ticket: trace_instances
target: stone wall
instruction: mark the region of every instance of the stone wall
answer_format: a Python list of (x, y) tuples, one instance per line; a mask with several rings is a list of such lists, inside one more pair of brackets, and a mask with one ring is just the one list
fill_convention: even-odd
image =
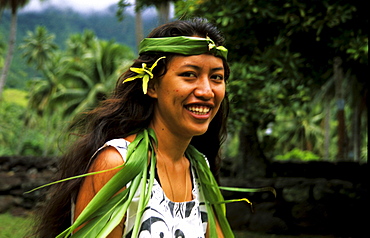
[[(275, 188), (277, 193), (276, 199), (270, 192), (250, 193), (240, 193), (224, 192), (225, 199), (248, 198), (253, 204), (252, 208), (245, 202), (232, 203), (227, 205), (227, 213), (233, 230), (246, 230), (265, 233), (297, 235), (302, 234), (312, 234), (331, 235), (339, 237), (367, 237), (367, 219), (369, 198), (368, 193), (368, 164), (361, 165), (354, 163), (332, 163), (314, 162), (304, 164), (288, 163), (273, 163), (268, 166), (269, 178), (258, 178), (251, 180), (246, 180), (242, 178), (228, 178), (224, 176), (221, 180), (222, 185), (237, 187), (261, 187), (270, 186)], [(29, 213), (38, 203), (42, 191), (37, 191), (25, 194), (24, 192), (51, 181), (56, 169), (56, 158), (14, 157), (0, 157), (0, 214), (7, 211), (19, 215)], [(227, 170), (223, 170), (224, 175), (228, 174)]]
[(43, 184), (50, 182), (56, 171), (56, 166), (57, 158), (20, 157), (0, 157), (0, 214), (8, 211), (16, 215), (24, 215), (31, 211), (41, 199), (42, 190), (37, 191), (30, 193), (24, 193)]
[(331, 235), (337, 237), (368, 237), (367, 220), (369, 198), (368, 191), (368, 164), (361, 165), (354, 163), (338, 163), (312, 162), (307, 164), (285, 163), (274, 163), (268, 166), (270, 177), (251, 180), (247, 181), (242, 178), (237, 179), (225, 178), (220, 182), (225, 186), (248, 187), (259, 187), (270, 186), (275, 188), (277, 193), (276, 199), (270, 192), (240, 194), (236, 193), (225, 192), (225, 197), (229, 199), (247, 197), (253, 204), (253, 212), (247, 203), (240, 202), (227, 205), (227, 214), (234, 230), (245, 230), (276, 234), (288, 234), (293, 235), (310, 234)]

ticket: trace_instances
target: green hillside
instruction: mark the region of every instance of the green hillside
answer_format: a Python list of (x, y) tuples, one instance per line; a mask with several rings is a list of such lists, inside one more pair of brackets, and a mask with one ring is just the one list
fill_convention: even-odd
[[(62, 50), (65, 46), (65, 42), (71, 34), (80, 33), (87, 29), (93, 30), (99, 39), (112, 40), (127, 45), (132, 49), (136, 49), (135, 38), (135, 23), (134, 16), (126, 13), (123, 21), (119, 22), (115, 14), (116, 10), (113, 6), (109, 12), (97, 12), (89, 14), (84, 14), (71, 10), (62, 10), (52, 7), (40, 12), (31, 12), (21, 13), (18, 15), (17, 42), (11, 68), (7, 82), (7, 87), (25, 89), (27, 86), (27, 81), (33, 77), (38, 76), (35, 70), (27, 66), (22, 58), (22, 52), (17, 48), (21, 43), (28, 31), (33, 31), (37, 26), (41, 25), (46, 27), (49, 33), (55, 34), (55, 42)], [(10, 12), (5, 10), (0, 21), (0, 42), (7, 44), (10, 20)], [(154, 16), (146, 16), (143, 20), (145, 34), (155, 27), (157, 21)]]

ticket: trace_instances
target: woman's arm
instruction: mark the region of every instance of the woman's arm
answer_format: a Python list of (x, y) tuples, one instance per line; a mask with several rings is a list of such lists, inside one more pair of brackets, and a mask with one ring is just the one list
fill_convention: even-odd
[[(90, 176), (85, 177), (78, 194), (76, 202), (74, 220), (80, 215), (83, 210), (101, 188), (119, 171), (119, 169), (110, 171)], [(99, 171), (113, 168), (123, 164), (123, 160), (119, 152), (113, 147), (107, 147), (102, 150), (98, 155), (96, 159), (90, 167), (89, 172)], [(124, 226), (124, 220), (116, 227), (108, 237), (109, 238), (121, 238), (123, 234)], [(80, 226), (76, 231), (81, 228)]]

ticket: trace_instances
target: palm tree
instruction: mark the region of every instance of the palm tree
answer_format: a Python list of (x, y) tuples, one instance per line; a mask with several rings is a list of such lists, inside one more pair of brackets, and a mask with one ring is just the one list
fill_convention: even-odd
[(90, 30), (86, 30), (81, 34), (75, 34), (70, 36), (67, 41), (67, 52), (68, 56), (72, 57), (76, 61), (80, 61), (84, 54), (88, 51), (94, 48), (97, 38), (94, 32)]
[(27, 36), (25, 37), (22, 45), (20, 45), (20, 49), (24, 50), (23, 56), (26, 60), (27, 64), (35, 64), (37, 70), (45, 71), (49, 68), (48, 66), (52, 60), (55, 51), (59, 48), (54, 42), (55, 34), (48, 34), (47, 29), (42, 26), (38, 26), (35, 30), (35, 32), (30, 32), (32, 31), (27, 32)]
[(6, 58), (2, 72), (0, 76), (0, 96), (1, 96), (6, 80), (10, 66), (12, 61), (13, 53), (14, 48), (16, 39), (17, 21), (17, 15), (18, 9), (23, 7), (30, 1), (28, 0), (0, 0), (0, 9), (4, 9), (9, 8), (11, 11), (11, 22), (9, 40), (8, 45), (8, 49)]
[(53, 41), (55, 36), (52, 34), (48, 34), (46, 28), (40, 26), (35, 29), (35, 32), (28, 32), (26, 37), (20, 47), (24, 51), (23, 56), (28, 64), (34, 64), (37, 70), (41, 71), (45, 78), (46, 79), (33, 79), (30, 94), (30, 99), (29, 104), (30, 108), (35, 109), (38, 114), (42, 114), (46, 107), (51, 96), (56, 89), (57, 82), (56, 78), (62, 64), (61, 56), (56, 53), (58, 47)]
[(110, 41), (103, 41), (95, 40), (94, 47), (83, 54), (81, 59), (79, 59), (77, 63), (74, 58), (69, 58), (70, 62), (64, 74), (60, 76), (60, 79), (57, 90), (50, 103), (50, 108), (59, 108), (63, 107), (64, 112), (64, 116), (73, 115), (96, 105), (98, 101), (106, 97), (114, 87), (116, 80), (121, 72), (123, 66), (128, 67), (133, 57), (133, 54), (129, 48)]
[(52, 59), (49, 61), (47, 69), (43, 71), (43, 77), (33, 79), (30, 89), (29, 95), (29, 108), (36, 111), (38, 115), (42, 115), (45, 113), (50, 113), (49, 108), (49, 104), (52, 98), (56, 92), (59, 85), (60, 78), (64, 75), (69, 66), (70, 62), (69, 58), (65, 57), (61, 52), (55, 52)]

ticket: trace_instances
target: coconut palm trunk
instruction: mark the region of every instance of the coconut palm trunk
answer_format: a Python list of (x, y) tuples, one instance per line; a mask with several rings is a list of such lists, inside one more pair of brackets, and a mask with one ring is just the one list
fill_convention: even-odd
[(17, 19), (17, 9), (12, 9), (11, 20), (11, 25), (9, 39), (8, 48), (6, 57), (3, 69), (2, 70), (0, 80), (0, 95), (1, 97), (4, 88), (13, 57), (13, 53), (16, 40)]
[(163, 1), (158, 4), (156, 4), (156, 7), (158, 15), (158, 21), (159, 25), (161, 25), (169, 22), (170, 6), (170, 1)]
[(28, 0), (0, 0), (0, 9), (4, 9), (9, 8), (11, 11), (11, 21), (9, 39), (7, 55), (5, 61), (0, 77), (0, 97), (1, 97), (6, 81), (10, 68), (13, 56), (13, 52), (15, 47), (16, 40), (17, 22), (17, 17), (18, 9), (23, 7), (30, 1)]
[(138, 47), (141, 41), (144, 37), (143, 29), (142, 16), (141, 9), (138, 8), (138, 1), (136, 0), (135, 3), (136, 8), (135, 11), (135, 23), (136, 39), (136, 43), (137, 47)]

